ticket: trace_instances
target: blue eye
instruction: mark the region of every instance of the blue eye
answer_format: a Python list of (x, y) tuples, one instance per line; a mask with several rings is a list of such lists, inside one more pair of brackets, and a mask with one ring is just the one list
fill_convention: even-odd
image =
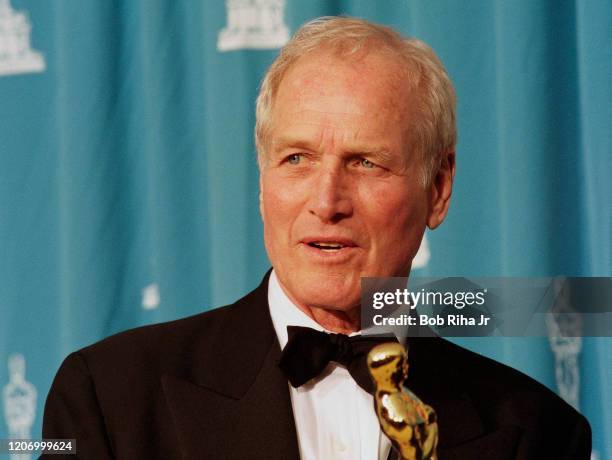
[(301, 155), (299, 154), (292, 154), (287, 158), (287, 162), (290, 164), (295, 165), (299, 164), (301, 160)]
[(364, 168), (371, 169), (375, 167), (375, 164), (370, 161), (369, 160), (364, 158), (365, 159), (361, 159), (360, 163)]

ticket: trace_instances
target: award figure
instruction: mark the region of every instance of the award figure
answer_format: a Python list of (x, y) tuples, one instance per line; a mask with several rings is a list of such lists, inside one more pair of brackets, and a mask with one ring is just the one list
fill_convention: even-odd
[(402, 385), (408, 376), (408, 360), (406, 351), (402, 345), (394, 342), (379, 345), (373, 348), (368, 355), (368, 368), (375, 384), (374, 403), (379, 422), (383, 431), (391, 441), (393, 445), (403, 460), (437, 460), (436, 450), (438, 439), (438, 428), (436, 415), (433, 409)]
[[(35, 420), (37, 391), (35, 387), (25, 379), (25, 359), (23, 355), (19, 354), (15, 354), (10, 356), (8, 364), (9, 372), (9, 382), (5, 386), (2, 393), (5, 419), (9, 429), (9, 438), (22, 440), (30, 438), (30, 430)], [(32, 456), (28, 453), (11, 454), (11, 460), (30, 460)]]

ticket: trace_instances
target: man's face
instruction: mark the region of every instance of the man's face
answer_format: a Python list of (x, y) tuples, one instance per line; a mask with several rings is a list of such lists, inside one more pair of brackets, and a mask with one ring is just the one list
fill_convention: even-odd
[(400, 82), (401, 69), (390, 58), (370, 54), (356, 61), (346, 61), (327, 53), (317, 53), (300, 58), (282, 79), (272, 111), (270, 138), (261, 173), (261, 212), (264, 224), (265, 245), (270, 259), (283, 288), (294, 303), (301, 306), (348, 311), (360, 304), (360, 277), (407, 276), (430, 215), (430, 194), (419, 181), (420, 166), (412, 142), (410, 126), (413, 98)]

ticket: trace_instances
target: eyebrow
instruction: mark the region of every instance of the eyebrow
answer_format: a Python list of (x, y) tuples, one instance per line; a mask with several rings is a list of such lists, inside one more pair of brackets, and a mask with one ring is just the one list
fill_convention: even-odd
[(290, 148), (313, 150), (316, 148), (312, 142), (301, 139), (289, 137), (280, 137), (272, 142), (272, 152), (278, 152), (285, 149)]
[(389, 151), (383, 147), (378, 149), (366, 150), (361, 150), (355, 153), (363, 156), (370, 157), (380, 160), (384, 162), (392, 162), (393, 158)]
[[(317, 146), (312, 142), (307, 140), (287, 136), (278, 138), (274, 141), (272, 147), (272, 153), (277, 153), (285, 149), (291, 148), (296, 149), (303, 149), (313, 151), (317, 150)], [(366, 156), (379, 159), (383, 161), (392, 161), (393, 157), (388, 149), (384, 147), (378, 147), (368, 146), (360, 147), (358, 143), (354, 146), (347, 150), (347, 153), (354, 155)]]

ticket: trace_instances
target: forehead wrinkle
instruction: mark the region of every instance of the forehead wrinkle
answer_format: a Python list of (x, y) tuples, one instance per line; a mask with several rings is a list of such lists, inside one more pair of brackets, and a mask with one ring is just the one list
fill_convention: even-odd
[[(323, 110), (309, 109), (303, 108), (305, 109), (291, 111), (291, 113), (295, 115), (301, 115), (310, 113), (330, 115), (343, 115), (349, 117), (362, 117), (363, 115), (362, 113), (358, 113), (339, 111), (334, 111), (332, 112), (328, 110)], [(310, 124), (316, 124), (318, 123), (312, 122), (304, 122)]]
[(315, 128), (311, 131), (305, 131), (294, 126), (292, 130), (287, 132), (280, 127), (282, 132), (277, 136), (273, 136), (272, 141), (272, 150), (277, 152), (287, 148), (302, 148), (314, 151), (320, 151), (324, 145), (326, 136), (331, 140), (332, 145), (334, 145), (334, 140), (335, 126), (329, 126), (321, 129), (321, 123), (309, 121), (303, 121), (300, 126), (308, 125)]

